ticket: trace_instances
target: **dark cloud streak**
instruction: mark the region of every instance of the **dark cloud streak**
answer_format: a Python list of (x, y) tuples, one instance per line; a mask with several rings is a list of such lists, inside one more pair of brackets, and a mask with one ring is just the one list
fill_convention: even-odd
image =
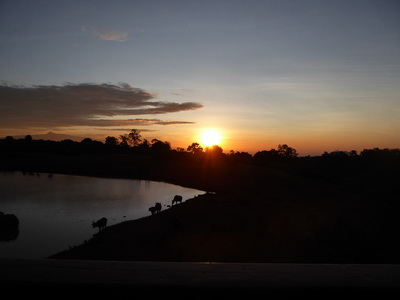
[(134, 126), (142, 126), (163, 125), (176, 125), (195, 124), (195, 122), (181, 121), (165, 121), (158, 119), (130, 119), (126, 120), (91, 120), (87, 121), (89, 126), (111, 126), (109, 127), (116, 126), (125, 126), (129, 125)]
[[(200, 103), (188, 102), (181, 103), (160, 101), (153, 101), (159, 95), (141, 89), (132, 87), (125, 83), (117, 85), (109, 84), (94, 84), (85, 83), (81, 84), (67, 84), (60, 86), (51, 85), (47, 86), (35, 86), (29, 87), (0, 84), (0, 127), (6, 128), (43, 127), (98, 126), (121, 126), (129, 124), (134, 125), (138, 124), (147, 125), (189, 124), (193, 122), (175, 121), (164, 121), (156, 119), (133, 119), (125, 120), (124, 116), (153, 114), (165, 114), (198, 109), (202, 107)], [(118, 118), (110, 121), (110, 117)]]

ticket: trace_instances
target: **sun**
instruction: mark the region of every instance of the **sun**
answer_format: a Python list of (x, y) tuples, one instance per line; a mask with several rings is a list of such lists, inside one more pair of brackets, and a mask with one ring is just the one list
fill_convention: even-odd
[(204, 146), (208, 147), (216, 145), (219, 145), (221, 141), (221, 136), (219, 132), (217, 130), (213, 129), (207, 129), (209, 130), (205, 130), (201, 135), (200, 140), (201, 138), (201, 142)]

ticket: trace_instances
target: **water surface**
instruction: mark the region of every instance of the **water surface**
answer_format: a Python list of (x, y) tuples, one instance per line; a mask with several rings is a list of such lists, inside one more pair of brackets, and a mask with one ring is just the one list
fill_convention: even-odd
[(163, 209), (168, 209), (175, 194), (183, 195), (183, 201), (205, 192), (160, 182), (123, 179), (112, 179), (78, 176), (55, 174), (51, 176), (42, 173), (24, 174), (20, 172), (4, 173), (0, 174), (0, 211), (9, 214), (15, 214), (20, 221), (19, 232), (15, 239), (8, 241), (0, 241), (0, 258), (44, 258), (90, 239), (99, 230), (91, 226), (92, 221), (106, 216), (109, 226), (123, 221), (136, 219), (150, 215), (148, 208), (157, 202), (161, 202)]

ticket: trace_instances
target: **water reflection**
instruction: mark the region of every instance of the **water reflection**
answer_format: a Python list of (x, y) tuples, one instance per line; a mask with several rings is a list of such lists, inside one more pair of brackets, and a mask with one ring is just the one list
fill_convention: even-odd
[[(51, 176), (45, 174), (13, 172), (14, 173), (0, 173), (0, 211), (11, 212), (18, 216), (20, 223), (18, 231), (4, 233), (4, 239), (10, 242), (0, 242), (0, 258), (43, 258), (82, 243), (92, 237), (99, 229), (91, 227), (93, 221), (106, 217), (108, 226), (128, 220), (137, 219), (149, 215), (148, 208), (158, 202), (164, 206), (171, 203), (171, 199), (177, 194), (182, 195), (185, 200), (204, 193), (201, 191), (159, 182), (118, 179), (109, 179), (55, 174)], [(3, 241), (3, 234), (0, 238)]]

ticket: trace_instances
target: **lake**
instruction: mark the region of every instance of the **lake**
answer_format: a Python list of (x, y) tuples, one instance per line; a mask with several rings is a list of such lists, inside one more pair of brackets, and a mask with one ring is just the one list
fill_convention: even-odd
[(92, 221), (105, 217), (109, 220), (107, 226), (126, 221), (145, 217), (150, 215), (148, 208), (158, 202), (162, 203), (162, 210), (167, 209), (175, 195), (181, 195), (184, 201), (205, 192), (162, 182), (122, 179), (114, 179), (78, 176), (56, 174), (52, 175), (42, 173), (0, 172), (0, 211), (6, 214), (15, 214), (20, 222), (18, 234), (12, 239), (0, 240), (0, 258), (18, 258), (37, 259), (44, 258), (89, 240), (99, 230), (92, 227)]

